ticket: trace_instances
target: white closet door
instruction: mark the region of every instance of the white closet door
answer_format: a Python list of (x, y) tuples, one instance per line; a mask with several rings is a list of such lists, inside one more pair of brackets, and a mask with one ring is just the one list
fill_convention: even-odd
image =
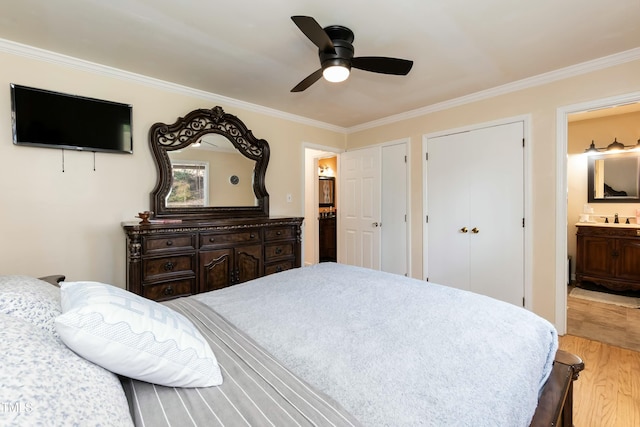
[(518, 305), (523, 307), (524, 289), (524, 230), (522, 222), (524, 217), (523, 148), (523, 122), (518, 122), (504, 125), (481, 129), (471, 132), (467, 149), (471, 160), (468, 164), (470, 205), (469, 234), (470, 290)]
[(427, 184), (428, 206), (428, 261), (429, 281), (462, 289), (469, 290), (469, 244), (468, 240), (469, 218), (469, 189), (467, 173), (467, 156), (461, 156), (467, 133), (461, 133), (434, 138), (428, 140)]
[(381, 220), (380, 204), (381, 184), (381, 159), (379, 147), (365, 149), (361, 149), (343, 153), (340, 158), (340, 200), (338, 211), (340, 218), (340, 245), (337, 262), (380, 270), (380, 244), (381, 236), (379, 224)]
[(524, 208), (523, 159), (523, 122), (518, 122), (429, 139), (427, 145), (429, 159), (427, 163), (428, 237), (428, 268), (430, 281), (476, 292), (522, 306), (524, 294), (524, 229), (522, 224)]

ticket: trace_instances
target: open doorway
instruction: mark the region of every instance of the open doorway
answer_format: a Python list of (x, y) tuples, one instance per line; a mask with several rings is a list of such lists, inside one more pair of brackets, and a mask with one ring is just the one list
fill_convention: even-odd
[[(304, 161), (304, 209), (305, 225), (303, 233), (303, 267), (315, 264), (321, 261), (320, 244), (320, 220), (326, 226), (333, 220), (335, 225), (337, 221), (336, 211), (337, 207), (338, 182), (337, 175), (340, 150), (334, 148), (311, 145), (305, 145), (303, 149)], [(320, 202), (320, 176), (333, 179), (327, 181), (332, 181), (332, 190), (327, 194), (322, 194), (324, 200)], [(333, 200), (324, 201), (325, 196)], [(326, 253), (321, 257), (326, 260)]]
[[(579, 132), (577, 128), (588, 128), (592, 125), (585, 120), (601, 120), (605, 122), (614, 119), (600, 119), (604, 117), (608, 117), (640, 111), (640, 92), (558, 108), (557, 116), (557, 174), (558, 178), (556, 196), (557, 204), (556, 215), (556, 224), (566, 224), (556, 228), (556, 326), (560, 334), (567, 334), (567, 310), (568, 304), (567, 285), (574, 278), (576, 263), (576, 225), (580, 220), (580, 215), (586, 209), (593, 208), (596, 217), (606, 217), (611, 209), (623, 212), (640, 207), (632, 204), (626, 204), (626, 208), (607, 203), (609, 207), (600, 209), (601, 205), (587, 203), (587, 174), (586, 159), (582, 154), (596, 138), (594, 131), (586, 131), (594, 134), (593, 138), (583, 141), (586, 137), (584, 132)], [(615, 134), (610, 140), (594, 141), (596, 146), (606, 146), (616, 139)], [(637, 141), (640, 135), (636, 135), (632, 141), (625, 141), (626, 146)], [(613, 133), (620, 132), (614, 128)], [(600, 134), (599, 139), (605, 138)]]

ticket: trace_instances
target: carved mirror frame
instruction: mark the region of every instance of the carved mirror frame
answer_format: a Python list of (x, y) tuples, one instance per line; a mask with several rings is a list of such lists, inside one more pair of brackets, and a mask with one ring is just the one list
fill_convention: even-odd
[[(184, 117), (179, 117), (174, 124), (156, 123), (149, 130), (149, 140), (158, 173), (158, 181), (151, 195), (151, 208), (155, 218), (166, 219), (201, 220), (220, 218), (251, 217), (269, 216), (269, 197), (265, 185), (265, 178), (270, 152), (268, 142), (263, 139), (257, 139), (238, 117), (225, 113), (221, 107), (217, 106), (211, 109), (200, 109), (192, 111)], [(256, 206), (238, 206), (168, 207), (166, 203), (167, 197), (171, 190), (173, 178), (172, 167), (168, 152), (185, 148), (198, 141), (203, 136), (210, 133), (215, 133), (226, 137), (241, 154), (255, 162), (253, 185), (253, 189), (257, 202)]]

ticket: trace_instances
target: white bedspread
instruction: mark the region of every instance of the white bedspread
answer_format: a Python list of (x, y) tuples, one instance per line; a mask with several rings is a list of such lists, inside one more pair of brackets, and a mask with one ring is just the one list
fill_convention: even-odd
[(228, 288), (196, 296), (256, 340), (295, 373), (315, 387), (331, 396), (366, 426), (527, 426), (535, 410), (540, 389), (549, 374), (557, 347), (557, 333), (549, 322), (521, 308), (476, 294), (391, 274), (331, 263), (287, 271)]

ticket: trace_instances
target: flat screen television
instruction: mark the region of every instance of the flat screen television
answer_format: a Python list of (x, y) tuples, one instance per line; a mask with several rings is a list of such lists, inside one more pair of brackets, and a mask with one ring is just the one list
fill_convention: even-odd
[(41, 147), (98, 152), (133, 153), (132, 128), (132, 106), (125, 104), (60, 93), (42, 89), (11, 84), (13, 142), (17, 145), (25, 145)]

